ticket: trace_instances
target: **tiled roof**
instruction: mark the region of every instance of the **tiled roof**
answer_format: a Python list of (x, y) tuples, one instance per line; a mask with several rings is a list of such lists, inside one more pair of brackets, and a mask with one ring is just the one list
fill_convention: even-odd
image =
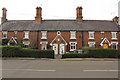
[(75, 20), (42, 20), (42, 22), (41, 23), (37, 23), (33, 20), (8, 20), (8, 21), (3, 23), (0, 28), (1, 29), (4, 31), (39, 31), (37, 30), (42, 31), (42, 30), (51, 31), (55, 31), (55, 30), (59, 31), (57, 30), (62, 31), (68, 31), (72, 30), (81, 31), (118, 31), (118, 27), (116, 23), (112, 21), (104, 20), (83, 20), (83, 22), (78, 22)]

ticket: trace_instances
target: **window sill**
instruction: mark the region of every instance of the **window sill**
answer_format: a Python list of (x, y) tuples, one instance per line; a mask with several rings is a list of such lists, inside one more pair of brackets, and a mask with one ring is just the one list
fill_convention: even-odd
[(30, 39), (28, 38), (22, 38), (25, 39)]
[(40, 39), (48, 39), (44, 37), (42, 38)]
[(88, 38), (91, 39), (96, 39), (94, 38)]
[(75, 49), (70, 49), (70, 51), (73, 51), (77, 49)]
[(3, 39), (7, 39), (7, 37), (5, 38), (1, 38)]
[(112, 38), (112, 40), (117, 40), (117, 38)]
[(75, 38), (69, 38), (72, 39), (77, 39)]

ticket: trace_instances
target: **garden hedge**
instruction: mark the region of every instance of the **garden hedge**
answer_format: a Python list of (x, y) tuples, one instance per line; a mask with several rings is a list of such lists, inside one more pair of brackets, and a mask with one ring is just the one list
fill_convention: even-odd
[[(62, 55), (62, 58), (118, 58), (118, 51), (114, 49), (108, 49), (96, 48), (92, 48), (85, 51), (85, 52), (81, 54), (75, 53), (69, 53)], [(87, 52), (86, 53), (86, 51), (87, 51)]]
[(31, 49), (18, 47), (8, 46), (2, 46), (2, 57), (27, 57), (40, 58), (54, 58), (54, 51), (52, 50), (43, 50)]

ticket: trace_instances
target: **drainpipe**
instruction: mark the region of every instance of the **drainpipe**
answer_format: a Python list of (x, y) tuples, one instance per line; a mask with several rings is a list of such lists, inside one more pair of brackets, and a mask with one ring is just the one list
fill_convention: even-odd
[(82, 32), (82, 47), (84, 47), (84, 42), (83, 31)]
[(39, 31), (37, 31), (37, 50), (39, 48), (38, 43), (39, 45)]

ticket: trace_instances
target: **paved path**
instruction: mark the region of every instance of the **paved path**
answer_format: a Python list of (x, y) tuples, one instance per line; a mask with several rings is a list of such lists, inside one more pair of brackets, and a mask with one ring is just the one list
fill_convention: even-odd
[(40, 60), (34, 59), (36, 60), (3, 60), (2, 67), (3, 65), (3, 77), (6, 78), (117, 78), (118, 76), (118, 61), (72, 61), (56, 60)]

